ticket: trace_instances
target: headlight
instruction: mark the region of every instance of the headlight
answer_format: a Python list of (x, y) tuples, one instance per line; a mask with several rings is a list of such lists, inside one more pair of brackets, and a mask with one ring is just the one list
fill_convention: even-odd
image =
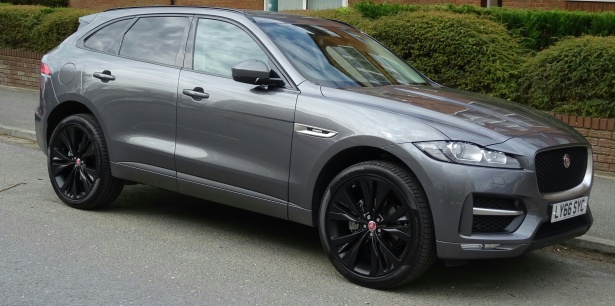
[(472, 165), (492, 167), (509, 168), (521, 169), (520, 163), (513, 157), (502, 152), (490, 150), (467, 142), (451, 141), (435, 141), (433, 142), (422, 142), (414, 143), (418, 148), (429, 156), (437, 160), (456, 163)]

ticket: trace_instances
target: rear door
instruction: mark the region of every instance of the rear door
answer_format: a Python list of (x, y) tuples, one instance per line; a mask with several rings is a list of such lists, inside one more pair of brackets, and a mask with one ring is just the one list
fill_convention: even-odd
[[(227, 20), (201, 18), (195, 19), (193, 33), (189, 45), (193, 52), (186, 55), (190, 64), (181, 71), (178, 91), (177, 132), (177, 145), (176, 158), (179, 191), (207, 198), (207, 193), (217, 201), (286, 218), (285, 202), (288, 198), (288, 182), (294, 114), (298, 91), (292, 88), (269, 88), (236, 82), (231, 78), (231, 68), (242, 61), (256, 59), (263, 61), (275, 72), (276, 68), (265, 50), (251, 33), (240, 25)], [(282, 204), (263, 209), (249, 206), (250, 200), (242, 200), (240, 204), (233, 198), (216, 197), (214, 190), (226, 189), (236, 194), (247, 194), (253, 199), (257, 198)], [(206, 93), (209, 97), (203, 98), (181, 94), (184, 89)], [(194, 188), (195, 184), (203, 187), (200, 193)]]
[[(83, 47), (92, 50), (91, 55), (86, 62), (83, 77), (83, 96), (97, 109), (99, 117), (103, 126), (112, 164), (112, 169), (115, 176), (136, 181), (146, 181), (164, 188), (176, 189), (174, 156), (175, 150), (177, 90), (180, 67), (183, 62), (183, 52), (191, 18), (187, 16), (170, 16), (147, 16), (113, 22), (83, 41)], [(103, 32), (114, 26), (116, 34), (121, 29), (119, 38)]]

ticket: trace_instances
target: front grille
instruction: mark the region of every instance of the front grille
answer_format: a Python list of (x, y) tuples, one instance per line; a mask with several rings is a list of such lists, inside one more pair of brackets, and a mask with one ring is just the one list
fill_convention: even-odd
[(542, 224), (539, 228), (534, 238), (536, 240), (556, 235), (562, 233), (579, 226), (587, 225), (588, 223), (585, 216), (578, 216), (569, 219), (553, 223), (548, 221)]
[[(535, 163), (538, 186), (541, 193), (559, 192), (570, 189), (580, 184), (583, 180), (586, 172), (588, 156), (587, 155), (587, 149), (584, 147), (569, 147), (541, 152), (536, 155)], [(564, 165), (564, 157), (566, 153), (570, 156), (570, 165), (567, 169)]]
[(473, 216), (472, 231), (476, 233), (478, 232), (483, 233), (489, 233), (508, 232), (505, 227), (508, 227), (516, 217), (512, 216), (494, 216), (478, 215)]
[[(509, 228), (517, 216), (501, 216), (479, 215), (474, 215), (472, 222), (472, 232), (477, 233), (507, 233), (515, 230), (521, 222), (517, 222), (515, 228)], [(482, 196), (475, 195), (473, 199), (473, 207), (478, 208), (484, 208), (515, 211), (524, 210), (522, 207), (523, 205), (521, 201), (509, 198), (493, 197), (481, 195)]]

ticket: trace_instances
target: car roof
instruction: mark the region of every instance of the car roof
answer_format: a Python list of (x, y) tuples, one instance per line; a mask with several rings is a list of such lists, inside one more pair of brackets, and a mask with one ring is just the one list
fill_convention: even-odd
[(102, 12), (116, 13), (120, 12), (128, 14), (147, 14), (148, 12), (157, 13), (163, 11), (167, 13), (190, 13), (194, 14), (205, 13), (211, 13), (215, 11), (236, 13), (243, 15), (254, 22), (262, 24), (271, 23), (306, 24), (324, 26), (344, 27), (353, 28), (352, 26), (345, 23), (328, 19), (284, 13), (252, 10), (243, 10), (217, 7), (197, 6), (166, 6), (150, 6), (126, 7), (112, 8)]

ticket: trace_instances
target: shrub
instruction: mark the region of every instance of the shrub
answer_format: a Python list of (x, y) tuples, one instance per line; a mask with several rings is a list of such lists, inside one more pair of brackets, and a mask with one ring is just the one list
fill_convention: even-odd
[(34, 30), (33, 37), (36, 44), (35, 49), (36, 50), (44, 52), (52, 49), (77, 30), (79, 25), (78, 18), (87, 14), (84, 10), (62, 9), (54, 12), (46, 16), (42, 21)]
[(47, 52), (60, 43), (78, 28), (78, 18), (93, 12), (79, 9), (59, 8), (53, 8), (38, 6), (0, 6), (0, 44), (0, 48), (21, 49), (30, 51)]
[(403, 12), (397, 15), (377, 19), (367, 31), (432, 79), (444, 85), (461, 89), (484, 93), (511, 99), (516, 97), (515, 81), (520, 71), (519, 67), (525, 60), (525, 52), (503, 26), (494, 22), (473, 16), (442, 12)]
[(37, 5), (51, 7), (68, 7), (69, 1), (67, 0), (1, 0), (4, 2), (15, 5)]
[(584, 36), (586, 37), (568, 39), (560, 42), (549, 48), (544, 50), (528, 61), (523, 68), (524, 76), (520, 81), (520, 87), (524, 103), (540, 109), (566, 112), (575, 114), (602, 117), (615, 117), (615, 36), (601, 37)]
[(52, 9), (35, 6), (2, 6), (0, 9), (0, 29), (4, 29), (0, 33), (0, 46), (7, 48), (31, 50), (32, 51), (36, 50), (36, 43), (31, 36), (35, 29), (42, 21), (46, 15), (52, 12)]
[(599, 13), (578, 11), (534, 10), (507, 8), (484, 8), (466, 5), (456, 6), (450, 4), (444, 5), (421, 5), (399, 4), (375, 4), (371, 2), (361, 2), (354, 4), (353, 8), (367, 18), (375, 19), (385, 16), (393, 15), (406, 11), (447, 11), (460, 14), (468, 14), (475, 15), (501, 23), (513, 34), (524, 38), (521, 42), (524, 47), (537, 51), (541, 50), (568, 36), (578, 37), (584, 35), (606, 36), (615, 34), (615, 12), (603, 12)]

